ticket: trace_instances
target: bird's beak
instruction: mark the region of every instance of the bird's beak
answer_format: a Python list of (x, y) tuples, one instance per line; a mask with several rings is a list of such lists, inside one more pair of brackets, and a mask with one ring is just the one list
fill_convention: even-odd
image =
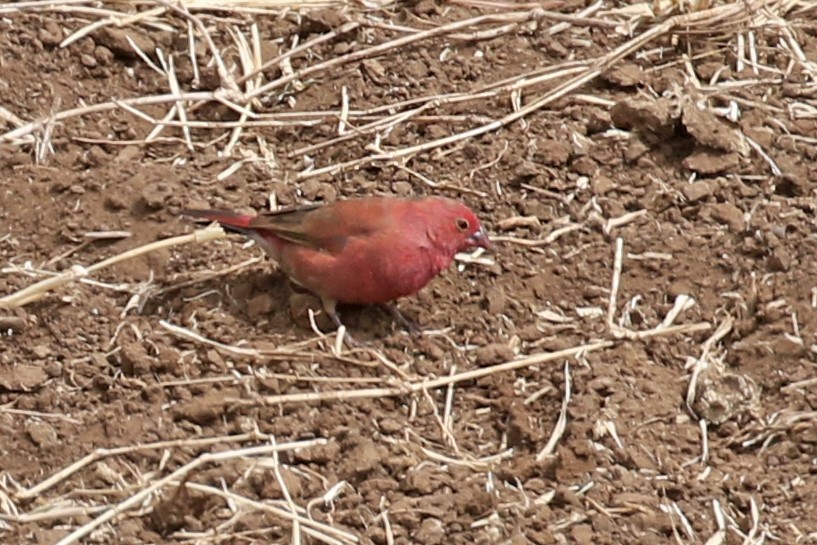
[(486, 249), (486, 250), (491, 249), (491, 243), (484, 229), (480, 228), (480, 229), (471, 235), (467, 240), (470, 246), (475, 247), (480, 247)]

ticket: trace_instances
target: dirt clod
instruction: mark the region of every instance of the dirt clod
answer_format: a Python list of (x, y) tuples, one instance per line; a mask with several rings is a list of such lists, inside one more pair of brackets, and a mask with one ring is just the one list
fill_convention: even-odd
[(8, 367), (0, 367), (0, 390), (4, 390), (12, 392), (21, 392), (30, 391), (42, 385), (49, 378), (40, 365), (15, 365)]
[(507, 345), (498, 343), (494, 343), (480, 348), (475, 352), (476, 363), (481, 366), (486, 366), (501, 363), (513, 359), (515, 355), (512, 349)]
[(27, 426), (26, 430), (32, 442), (40, 448), (49, 448), (57, 446), (59, 444), (57, 431), (50, 425), (43, 422), (33, 422)]
[(739, 233), (745, 230), (746, 224), (743, 213), (736, 205), (729, 203), (714, 204), (709, 207), (709, 211), (713, 219), (718, 222), (727, 226), (733, 233)]
[(198, 397), (181, 404), (174, 408), (173, 415), (176, 420), (186, 420), (199, 425), (207, 425), (211, 424), (222, 415), (225, 404), (224, 400), (225, 394), (219, 391), (207, 392), (203, 397)]
[(105, 26), (93, 34), (97, 43), (112, 51), (116, 56), (128, 59), (134, 59), (138, 57), (137, 51), (129, 42), (129, 38), (134, 45), (147, 55), (152, 55), (156, 47), (155, 41), (146, 35), (131, 27), (127, 29), (120, 29), (113, 26)]
[(712, 195), (717, 188), (717, 185), (710, 181), (698, 181), (692, 183), (683, 185), (681, 188), (682, 193), (689, 203), (694, 203), (703, 200)]
[(673, 105), (665, 100), (628, 99), (615, 103), (611, 111), (612, 123), (621, 129), (637, 131), (647, 142), (656, 143), (666, 140), (672, 136), (676, 128), (677, 120)]
[(735, 153), (725, 153), (708, 149), (702, 149), (695, 152), (686, 158), (683, 163), (685, 168), (703, 175), (714, 175), (734, 171), (739, 165), (739, 156)]

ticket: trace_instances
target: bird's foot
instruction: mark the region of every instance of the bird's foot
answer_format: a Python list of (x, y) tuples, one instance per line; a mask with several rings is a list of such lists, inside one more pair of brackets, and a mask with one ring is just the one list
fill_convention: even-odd
[(415, 335), (419, 335), (422, 331), (421, 327), (416, 323), (414, 321), (410, 320), (403, 315), (396, 305), (389, 303), (385, 303), (381, 306), (390, 314), (392, 318), (409, 332)]
[(360, 342), (356, 341), (343, 324), (338, 314), (333, 305), (330, 305), (330, 308), (326, 308), (325, 304), (325, 310), (336, 328), (338, 334), (343, 333), (343, 343), (348, 349), (353, 350), (362, 346)]
[[(343, 332), (343, 343), (347, 349), (352, 350), (363, 347), (362, 343), (354, 339), (354, 338), (348, 331), (344, 325)], [(340, 334), (341, 330), (339, 327), (336, 334)]]

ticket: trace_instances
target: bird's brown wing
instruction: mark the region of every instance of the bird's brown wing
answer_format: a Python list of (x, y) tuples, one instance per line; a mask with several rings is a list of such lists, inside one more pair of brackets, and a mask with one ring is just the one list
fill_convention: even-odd
[(377, 199), (368, 200), (341, 201), (328, 205), (311, 205), (283, 209), (260, 214), (251, 221), (250, 227), (262, 231), (266, 231), (289, 242), (332, 253), (340, 252), (350, 237), (365, 236), (379, 230), (387, 220), (382, 202)]

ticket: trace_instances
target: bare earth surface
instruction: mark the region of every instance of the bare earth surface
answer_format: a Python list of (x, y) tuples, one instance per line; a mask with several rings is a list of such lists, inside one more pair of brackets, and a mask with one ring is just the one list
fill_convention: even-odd
[[(445, 194), (468, 202), (497, 240), (494, 252), (461, 262), (399, 307), (426, 332), (412, 337), (377, 308), (340, 309), (349, 328), (368, 350), (332, 357), (333, 334), (321, 340), (309, 326), (310, 297), (296, 293), (257, 248), (233, 238), (161, 250), (106, 268), (23, 307), (0, 310), (0, 542), (25, 543), (61, 543), (284, 543), (297, 534), (304, 543), (490, 544), (807, 543), (817, 541), (817, 279), (817, 167), (817, 27), (810, 2), (723, 2), (708, 12), (641, 17), (623, 2), (565, 21), (526, 6), (496, 10), (424, 1), (368, 12), (352, 9), (280, 14), (202, 11), (162, 13), (95, 29), (62, 47), (62, 40), (108, 15), (83, 10), (0, 10), (0, 294), (6, 295), (74, 265), (85, 266), (155, 240), (193, 231), (178, 210), (203, 205), (249, 210), (364, 195)], [(161, 132), (144, 141), (175, 104), (166, 99), (54, 119), (51, 114), (122, 99), (165, 95), (176, 89), (203, 94), (182, 104), (186, 120), (211, 123), (182, 131), (176, 109)], [(413, 153), (409, 148), (479, 127), (532, 105), (569, 80), (585, 75), (587, 80), (497, 128)], [(242, 43), (247, 67), (308, 43), (304, 51), (262, 70), (219, 103), (212, 94), (242, 75)], [(485, 13), (504, 14), (376, 52), (366, 48)], [(602, 339), (611, 344), (512, 369), (490, 368), (516, 358), (577, 348)], [(194, 31), (195, 71), (188, 33), (205, 26), (227, 69), (221, 77), (200, 29)], [(552, 14), (577, 15), (591, 4), (569, 0), (544, 6)], [(419, 382), (479, 369), (484, 375), (422, 389)], [(294, 73), (294, 77), (248, 102), (239, 93)], [(129, 231), (125, 239), (90, 239), (86, 232)], [(372, 389), (356, 399), (334, 399), (329, 392)], [(345, 60), (300, 76), (297, 71), (334, 59)], [(610, 323), (608, 314), (614, 278), (619, 280)], [(604, 56), (630, 41), (622, 59)], [(621, 240), (620, 277), (616, 272), (616, 241)], [(96, 451), (81, 466), (50, 477)], [(243, 107), (268, 116), (242, 118)], [(172, 57), (174, 78), (162, 70)], [(332, 332), (320, 314), (316, 326)]]

